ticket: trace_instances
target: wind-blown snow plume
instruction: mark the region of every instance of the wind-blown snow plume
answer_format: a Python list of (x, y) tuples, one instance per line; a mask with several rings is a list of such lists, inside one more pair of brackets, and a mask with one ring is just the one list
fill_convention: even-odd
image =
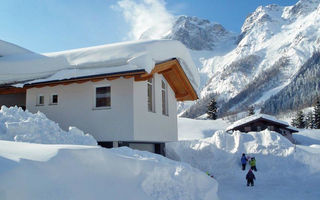
[(143, 0), (139, 1), (127, 0), (121, 0), (112, 8), (117, 8), (117, 10), (120, 10), (131, 27), (131, 31), (129, 33), (129, 37), (132, 39), (137, 39), (141, 38), (141, 36), (145, 39), (157, 39), (164, 35), (171, 29), (173, 22), (174, 16), (168, 12), (165, 6), (165, 1), (161, 0)]

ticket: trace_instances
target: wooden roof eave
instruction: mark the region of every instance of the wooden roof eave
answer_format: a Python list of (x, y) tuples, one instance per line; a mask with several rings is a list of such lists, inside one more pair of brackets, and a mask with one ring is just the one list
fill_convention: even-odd
[(22, 88), (10, 87), (10, 91), (6, 88), (0, 88), (0, 94), (5, 94), (26, 92), (27, 89), (32, 88), (40, 88), (50, 86), (48, 87), (53, 87), (59, 85), (67, 85), (75, 83), (79, 84), (90, 81), (93, 82), (97, 82), (106, 79), (110, 81), (123, 77), (126, 79), (130, 78), (134, 78), (135, 81), (145, 81), (152, 77), (155, 73), (162, 74), (174, 92), (176, 97), (177, 101), (181, 101), (194, 100), (198, 99), (198, 95), (193, 87), (177, 59), (173, 59), (171, 60), (156, 64), (153, 70), (149, 74), (144, 70), (137, 70), (124, 72), (120, 72), (108, 74), (104, 74), (73, 78), (60, 80), (55, 80), (43, 82), (27, 84)]
[(172, 59), (172, 60), (156, 64), (155, 68), (149, 73), (144, 74), (139, 77), (135, 78), (135, 81), (145, 81), (151, 78), (155, 73), (162, 74), (174, 92), (177, 100), (180, 101), (194, 100), (198, 99), (198, 95), (197, 94), (185, 73), (177, 59)]

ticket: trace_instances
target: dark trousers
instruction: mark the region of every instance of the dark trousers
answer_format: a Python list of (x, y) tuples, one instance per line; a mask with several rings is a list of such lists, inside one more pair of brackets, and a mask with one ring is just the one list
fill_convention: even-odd
[(256, 166), (251, 166), (251, 170), (257, 171)]
[(254, 186), (254, 180), (252, 179), (247, 179), (247, 185), (248, 187), (251, 183), (251, 186)]
[(246, 164), (242, 164), (242, 170), (245, 170), (246, 166)]

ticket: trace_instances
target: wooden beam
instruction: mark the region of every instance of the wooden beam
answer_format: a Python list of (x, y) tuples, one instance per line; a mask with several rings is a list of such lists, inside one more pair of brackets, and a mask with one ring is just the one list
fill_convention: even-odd
[(175, 97), (177, 98), (181, 98), (185, 97), (189, 95), (188, 93), (183, 93), (185, 94), (176, 94)]
[(126, 79), (129, 79), (135, 77), (132, 75), (128, 75), (126, 76), (122, 76)]
[(111, 81), (114, 80), (115, 80), (121, 77), (117, 76), (114, 76), (112, 77), (107, 77), (107, 80)]
[(13, 94), (22, 93), (26, 93), (26, 88), (21, 88), (11, 87), (7, 87), (5, 88), (1, 88), (0, 90), (0, 94), (6, 95), (7, 94)]

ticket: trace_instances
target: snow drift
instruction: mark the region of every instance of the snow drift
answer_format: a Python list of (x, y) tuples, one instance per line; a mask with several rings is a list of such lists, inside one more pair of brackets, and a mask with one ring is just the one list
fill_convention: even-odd
[[(218, 199), (217, 194), (217, 182), (198, 169), (193, 168), (189, 165), (170, 160), (162, 156), (146, 152), (132, 150), (126, 147), (115, 149), (108, 149), (90, 146), (63, 145), (51, 145), (9, 142), (10, 141), (0, 141), (0, 199), (27, 199), (40, 200), (73, 199), (77, 200), (88, 199), (111, 199), (126, 200), (131, 199), (148, 200), (152, 199), (157, 200), (210, 200)], [(13, 154), (21, 159), (17, 160), (12, 158)], [(44, 152), (41, 156), (38, 152)]]
[(40, 112), (33, 114), (27, 111), (24, 111), (20, 108), (16, 107), (12, 107), (8, 108), (2, 105), (0, 112), (0, 139), (5, 140), (36, 143), (51, 144), (71, 144), (92, 145), (96, 145), (97, 143), (95, 139), (89, 134), (85, 134), (80, 130), (75, 127), (70, 127), (68, 132), (61, 129), (58, 124), (48, 119), (44, 114)]
[[(305, 146), (295, 145), (278, 133), (266, 130), (261, 132), (242, 133), (237, 131), (230, 134), (224, 131), (216, 131), (212, 137), (203, 139), (167, 143), (166, 148), (167, 156), (172, 159), (188, 163), (197, 168), (214, 175), (219, 184), (219, 189), (218, 194), (221, 199), (236, 199), (246, 199), (318, 199), (320, 193), (317, 187), (320, 182), (320, 159), (319, 155), (320, 151), (319, 145)], [(246, 192), (245, 177), (246, 171), (241, 171), (240, 158), (242, 153), (246, 153), (252, 157), (256, 157), (258, 172), (255, 173), (257, 179), (255, 189)], [(299, 179), (299, 183), (295, 182)]]

